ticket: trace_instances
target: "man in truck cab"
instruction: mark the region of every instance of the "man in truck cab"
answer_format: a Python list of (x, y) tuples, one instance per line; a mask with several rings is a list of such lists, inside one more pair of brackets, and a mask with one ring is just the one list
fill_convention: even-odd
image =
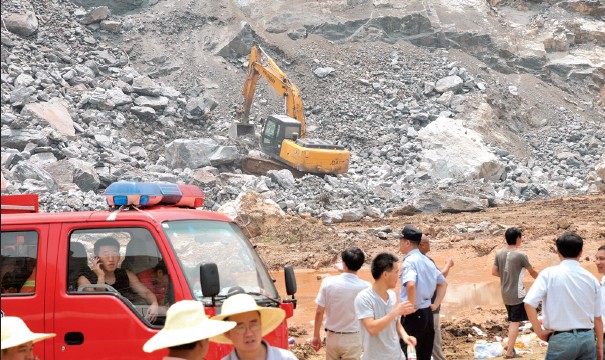
[[(144, 299), (150, 306), (147, 311), (146, 317), (150, 322), (154, 322), (158, 314), (158, 302), (155, 295), (144, 285), (139, 280), (135, 274), (128, 270), (118, 268), (120, 244), (115, 238), (108, 236), (95, 241), (94, 250), (95, 257), (93, 261), (93, 270), (94, 274), (90, 274), (90, 279), (85, 275), (81, 275), (78, 280), (78, 286), (95, 284), (104, 285), (110, 285), (121, 294), (135, 304), (137, 295)], [(87, 291), (99, 291), (98, 287), (91, 286), (86, 288)]]
[(253, 297), (247, 294), (238, 294), (230, 296), (223, 304), (221, 314), (213, 317), (212, 319), (219, 320), (227, 320), (235, 322), (236, 326), (232, 329), (211, 339), (214, 342), (225, 344), (231, 344), (235, 347), (232, 352), (221, 360), (246, 360), (250, 359), (285, 360), (297, 360), (296, 356), (287, 350), (271, 346), (262, 337), (268, 334), (280, 325), (284, 319), (286, 315), (284, 310), (277, 308), (261, 307), (257, 305)]
[(168, 348), (169, 352), (168, 357), (164, 357), (165, 360), (175, 360), (179, 359), (194, 360), (203, 360), (208, 352), (209, 346), (209, 338), (223, 333), (233, 328), (237, 324), (229, 321), (220, 321), (208, 319), (205, 313), (203, 304), (197, 301), (187, 300), (183, 300), (174, 304), (168, 309), (166, 321), (164, 328), (157, 333), (144, 344), (143, 349), (145, 352), (150, 353), (160, 349)]

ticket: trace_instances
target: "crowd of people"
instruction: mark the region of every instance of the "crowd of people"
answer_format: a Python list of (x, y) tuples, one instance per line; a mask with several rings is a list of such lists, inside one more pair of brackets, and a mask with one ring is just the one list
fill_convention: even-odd
[[(357, 274), (365, 261), (365, 254), (361, 249), (353, 247), (342, 251), (342, 274), (323, 279), (316, 301), (317, 306), (311, 346), (317, 350), (322, 347), (321, 328), (325, 330), (326, 359), (444, 360), (438, 311), (447, 291), (446, 277), (455, 263), (448, 259), (440, 269), (427, 254), (430, 250), (430, 239), (415, 227), (408, 225), (402, 229), (399, 249), (403, 256), (401, 261), (396, 255), (386, 252), (376, 255), (371, 262), (372, 283), (360, 279)], [(509, 320), (509, 341), (504, 358), (520, 357), (514, 347), (521, 321), (530, 321), (537, 336), (548, 343), (545, 360), (604, 360), (602, 314), (605, 309), (605, 245), (598, 248), (595, 261), (599, 273), (603, 276), (600, 282), (579, 263), (584, 243), (577, 233), (562, 234), (555, 242), (560, 264), (538, 271), (532, 267), (527, 256), (520, 250), (523, 234), (519, 228), (508, 228), (505, 233), (506, 246), (496, 253), (491, 274), (500, 278), (501, 292)], [(211, 342), (233, 345), (233, 350), (222, 360), (251, 359), (297, 359), (290, 351), (272, 346), (263, 337), (277, 328), (285, 318), (285, 311), (279, 308), (259, 307), (252, 296), (240, 293), (231, 296), (224, 301), (219, 315), (208, 318), (201, 302), (183, 299), (169, 307), (164, 327), (142, 346), (145, 353), (168, 348), (166, 360), (187, 359), (204, 359)], [(2, 317), (2, 359), (34, 359), (33, 344), (56, 335), (31, 332), (25, 323), (17, 317)], [(118, 281), (112, 262), (106, 262), (102, 265), (95, 263), (95, 279), (80, 278), (80, 282), (99, 283)], [(104, 251), (116, 251), (116, 244), (107, 242), (94, 249), (96, 255), (110, 256)], [(527, 292), (522, 281), (526, 271), (536, 280)], [(539, 305), (542, 309), (541, 323), (538, 315)], [(399, 295), (395, 290), (400, 285)]]

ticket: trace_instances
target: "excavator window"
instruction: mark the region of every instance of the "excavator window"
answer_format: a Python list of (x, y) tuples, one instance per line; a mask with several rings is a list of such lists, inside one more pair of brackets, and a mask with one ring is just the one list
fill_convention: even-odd
[(300, 127), (292, 126), (287, 126), (285, 130), (285, 134), (284, 138), (289, 139), (294, 139), (294, 134), (299, 134), (300, 132)]
[(274, 121), (268, 120), (265, 125), (264, 131), (263, 134), (263, 143), (269, 145), (273, 144), (275, 139), (276, 124)]

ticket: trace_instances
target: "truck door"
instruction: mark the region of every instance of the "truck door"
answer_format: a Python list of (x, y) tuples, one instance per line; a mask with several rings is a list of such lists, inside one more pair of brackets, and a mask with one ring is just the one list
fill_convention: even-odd
[[(56, 278), (57, 288), (55, 294), (54, 324), (58, 345), (54, 350), (56, 359), (83, 359), (87, 358), (104, 359), (138, 359), (143, 358), (160, 359), (166, 352), (160, 351), (148, 355), (142, 351), (142, 345), (163, 326), (166, 310), (175, 300), (170, 261), (163, 254), (166, 250), (155, 241), (157, 235), (153, 229), (137, 226), (107, 228), (107, 224), (88, 224), (64, 224), (61, 233), (61, 254)], [(147, 314), (153, 303), (150, 299), (157, 301), (157, 317), (153, 321)], [(102, 262), (97, 272), (102, 271), (105, 278), (103, 284), (93, 270), (97, 261)]]
[[(49, 332), (48, 325), (45, 321), (45, 315), (48, 311), (44, 296), (47, 292), (47, 277), (52, 276), (52, 269), (47, 268), (48, 260), (47, 256), (52, 257), (54, 252), (48, 250), (48, 225), (3, 226), (1, 234), (0, 245), (1, 255), (0, 259), (1, 307), (3, 316), (19, 316), (33, 332)], [(35, 344), (35, 354), (46, 359), (44, 343)]]

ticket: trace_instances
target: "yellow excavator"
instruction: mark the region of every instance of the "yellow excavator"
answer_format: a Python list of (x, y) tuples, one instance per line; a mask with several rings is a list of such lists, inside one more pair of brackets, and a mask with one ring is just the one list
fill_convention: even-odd
[(230, 136), (237, 137), (255, 133), (255, 125), (250, 122), (249, 116), (259, 74), (263, 76), (272, 87), (284, 98), (286, 114), (272, 115), (268, 116), (264, 124), (260, 138), (260, 149), (272, 159), (249, 157), (242, 160), (242, 168), (247, 173), (262, 175), (268, 171), (289, 168), (296, 177), (309, 173), (321, 175), (326, 174), (342, 174), (347, 173), (349, 167), (350, 153), (344, 146), (335, 144), (322, 140), (306, 138), (304, 112), (302, 97), (297, 87), (266, 53), (257, 45), (252, 45), (247, 75), (243, 90), (244, 100), (244, 107), (240, 122), (232, 124), (230, 131)]

